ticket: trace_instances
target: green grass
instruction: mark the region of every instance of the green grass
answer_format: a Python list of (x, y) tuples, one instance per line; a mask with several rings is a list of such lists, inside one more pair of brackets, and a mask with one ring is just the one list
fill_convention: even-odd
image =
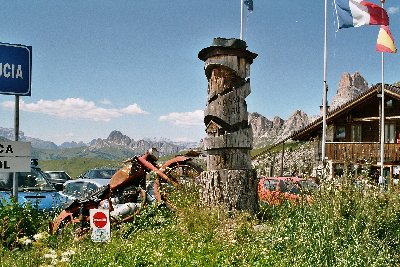
[(122, 158), (120, 161), (116, 160), (111, 160), (91, 158), (71, 158), (73, 159), (51, 160), (40, 160), (39, 165), (43, 171), (49, 171), (51, 170), (56, 171), (65, 171), (73, 178), (74, 178), (92, 168), (107, 167), (115, 167), (120, 168), (122, 165)]
[[(171, 198), (178, 208), (175, 213), (162, 209), (150, 208), (136, 219), (135, 223), (126, 223), (119, 229), (112, 229), (112, 240), (108, 243), (93, 243), (89, 238), (78, 241), (74, 240), (72, 234), (67, 232), (62, 238), (51, 237), (13, 251), (3, 248), (0, 266), (43, 266), (51, 264), (50, 256), (55, 257), (53, 266), (400, 266), (400, 198), (396, 192), (386, 192), (382, 193), (375, 189), (361, 189), (352, 187), (344, 183), (341, 188), (326, 186), (316, 195), (314, 203), (295, 205), (288, 203), (279, 206), (262, 205), (259, 214), (252, 216), (243, 212), (230, 213), (216, 207), (212, 208), (203, 206), (198, 200), (197, 191), (185, 188), (172, 194)], [(47, 225), (44, 220), (39, 231), (44, 231)], [(69, 262), (62, 262), (62, 253), (69, 254), (63, 258)]]
[[(251, 157), (253, 158), (257, 158), (257, 157), (266, 153), (281, 153), (282, 149), (282, 144), (274, 146), (271, 146), (271, 145), (259, 148), (252, 149), (250, 153)], [(284, 146), (285, 149), (294, 150), (295, 150), (303, 143), (299, 142), (286, 142)]]
[[(123, 161), (128, 158), (125, 158), (117, 160), (113, 160), (93, 158), (70, 158), (72, 159), (49, 160), (40, 160), (39, 165), (43, 171), (51, 171), (49, 170), (58, 171), (66, 171), (72, 178), (76, 178), (76, 177), (90, 169), (95, 168), (106, 167), (121, 168)], [(173, 158), (175, 156), (165, 156), (160, 158), (157, 162), (161, 163)], [(205, 169), (204, 161), (200, 161), (194, 158), (193, 162)]]

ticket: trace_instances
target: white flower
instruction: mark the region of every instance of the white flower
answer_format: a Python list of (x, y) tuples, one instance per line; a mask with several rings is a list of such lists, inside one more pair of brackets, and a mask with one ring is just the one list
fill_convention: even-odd
[(56, 251), (52, 249), (48, 249), (48, 252), (51, 254), (56, 254)]
[(49, 259), (56, 259), (57, 257), (57, 255), (56, 254), (52, 254), (46, 253), (48, 254), (44, 254), (44, 258)]
[(67, 257), (75, 254), (75, 251), (73, 250), (69, 250), (64, 252), (61, 254), (61, 257)]
[(28, 245), (32, 243), (32, 240), (25, 236), (26, 237), (24, 237), (20, 239), (18, 239), (18, 243), (24, 245)]
[(60, 261), (63, 262), (69, 262), (69, 258), (67, 257), (62, 257)]
[(48, 233), (44, 232), (36, 234), (32, 237), (36, 240), (34, 241), (38, 241), (40, 240), (48, 237), (49, 235)]

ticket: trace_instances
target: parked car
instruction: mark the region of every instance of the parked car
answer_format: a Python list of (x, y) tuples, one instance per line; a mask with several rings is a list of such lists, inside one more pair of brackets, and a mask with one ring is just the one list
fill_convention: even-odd
[(86, 172), (78, 177), (78, 178), (87, 179), (109, 179), (115, 174), (118, 169), (114, 168), (98, 168), (94, 169), (91, 169)]
[(59, 193), (67, 199), (67, 202), (74, 200), (78, 198), (82, 198), (86, 197), (90, 195), (101, 187), (109, 184), (110, 180), (108, 179), (74, 179), (76, 180), (71, 180), (64, 183), (62, 191)]
[(258, 194), (260, 201), (267, 203), (271, 205), (278, 205), (285, 201), (293, 202), (295, 203), (301, 201), (303, 197), (303, 199), (308, 202), (312, 201), (311, 195), (318, 189), (318, 185), (313, 181), (302, 178), (296, 177), (261, 177), (258, 183)]
[(49, 178), (49, 180), (58, 191), (61, 191), (63, 188), (63, 184), (67, 181), (71, 180), (72, 178), (64, 171), (45, 171)]
[[(64, 183), (63, 190), (59, 193), (66, 198), (67, 202), (69, 202), (79, 198), (84, 198), (89, 196), (100, 188), (109, 184), (110, 180), (106, 179), (74, 179), (76, 180), (71, 180)], [(154, 182), (150, 182), (146, 187), (147, 193), (147, 197), (150, 202), (155, 202), (154, 191)]]
[[(59, 194), (50, 182), (45, 174), (37, 165), (37, 161), (33, 160), (31, 164), (31, 172), (22, 172), (18, 173), (18, 203), (25, 205), (30, 202), (32, 206), (37, 208), (42, 211), (50, 211), (58, 208), (62, 208), (66, 201), (65, 197)], [(0, 205), (6, 205), (12, 202), (11, 201), (13, 188), (13, 173), (0, 173)]]

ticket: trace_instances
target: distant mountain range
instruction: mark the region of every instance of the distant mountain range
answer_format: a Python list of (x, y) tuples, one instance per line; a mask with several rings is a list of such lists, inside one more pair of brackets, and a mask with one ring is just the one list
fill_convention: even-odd
[[(64, 159), (76, 157), (89, 157), (111, 159), (116, 159), (132, 157), (134, 155), (141, 154), (151, 147), (156, 147), (162, 155), (178, 154), (181, 150), (195, 149), (201, 146), (200, 142), (184, 143), (173, 142), (167, 139), (155, 140), (157, 139), (144, 139), (136, 141), (116, 130), (111, 132), (106, 139), (97, 138), (88, 143), (78, 142), (66, 142), (58, 146), (53, 142), (25, 136), (23, 132), (18, 133), (20, 141), (31, 142), (33, 150), (33, 156), (42, 159)], [(289, 136), (295, 131), (304, 127), (317, 118), (319, 116), (310, 116), (300, 110), (296, 110), (286, 121), (277, 116), (270, 120), (258, 113), (249, 113), (248, 119), (253, 131), (253, 144), (254, 148), (261, 147), (275, 143)], [(332, 99), (330, 109), (337, 107), (362, 93), (368, 89), (368, 84), (364, 78), (357, 72), (353, 74), (344, 73), (341, 78), (336, 95)], [(0, 139), (14, 140), (14, 133), (13, 129), (5, 128), (0, 128)]]
[[(50, 159), (65, 159), (77, 157), (112, 159), (128, 158), (137, 155), (142, 154), (150, 148), (154, 147), (157, 148), (161, 155), (166, 155), (177, 154), (181, 151), (199, 147), (197, 143), (188, 143), (174, 142), (164, 139), (166, 140), (145, 139), (136, 141), (123, 134), (119, 131), (112, 131), (106, 139), (97, 138), (88, 143), (78, 142), (66, 142), (58, 146), (53, 142), (25, 136), (21, 130), (19, 136), (19, 140), (25, 142), (31, 142), (32, 148), (32, 157), (38, 158), (43, 160)], [(14, 140), (14, 133), (13, 129), (5, 128), (0, 128), (0, 140)]]

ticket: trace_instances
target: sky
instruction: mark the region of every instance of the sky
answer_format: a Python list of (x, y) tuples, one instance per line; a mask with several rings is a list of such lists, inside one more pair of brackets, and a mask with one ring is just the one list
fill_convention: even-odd
[[(146, 138), (166, 138), (173, 141), (198, 141), (206, 136), (203, 118), (207, 95), (207, 81), (204, 71), (204, 62), (198, 59), (198, 51), (212, 44), (213, 38), (240, 38), (240, 0), (154, 0), (138, 1), (126, 0), (112, 1), (72, 0), (10, 1), (0, 0), (1, 6), (0, 42), (32, 46), (32, 96), (20, 96), (20, 129), (25, 135), (61, 144), (68, 141), (89, 142), (96, 138), (107, 138), (111, 131), (117, 130), (135, 140)], [(286, 119), (297, 110), (302, 110), (309, 115), (318, 115), (323, 93), (324, 53), (324, 1), (294, 0), (271, 1), (254, 0), (254, 9), (250, 14), (246, 9), (244, 21), (244, 37), (249, 51), (259, 54), (251, 66), (251, 93), (246, 99), (249, 112), (257, 112), (271, 120), (276, 116)], [(345, 72), (353, 73), (357, 71), (371, 84), (381, 83), (381, 53), (374, 51), (380, 26), (366, 26), (338, 30), (333, 1), (328, 0), (327, 82), (329, 87), (328, 103), (336, 92), (341, 75)], [(0, 128), (14, 128), (14, 96), (0, 95)], [(385, 7), (389, 14), (391, 31), (400, 49), (400, 2), (396, 0), (386, 0)], [(385, 83), (400, 82), (400, 59), (398, 54), (385, 54)], [(381, 1), (369, 0), (379, 5)]]

